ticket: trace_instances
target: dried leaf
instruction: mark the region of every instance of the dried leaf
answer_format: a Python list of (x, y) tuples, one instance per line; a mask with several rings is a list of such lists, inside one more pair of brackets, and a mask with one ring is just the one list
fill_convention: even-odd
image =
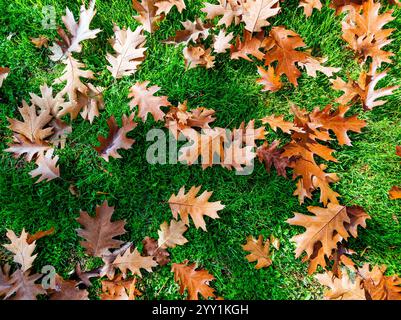
[(281, 8), (279, 6), (279, 0), (248, 0), (243, 2), (243, 10), (242, 20), (245, 24), (245, 29), (252, 33), (262, 31), (262, 28), (270, 25), (267, 19), (276, 15), (277, 15)]
[(148, 49), (144, 47), (146, 43), (146, 38), (143, 34), (143, 27), (138, 27), (134, 32), (130, 28), (126, 29), (121, 29), (115, 25), (113, 29), (114, 31), (114, 36), (111, 40), (112, 47), (116, 53), (115, 55), (107, 54), (107, 59), (111, 66), (106, 67), (111, 72), (113, 77), (117, 79), (134, 74), (145, 58), (145, 51)]
[(44, 180), (46, 181), (50, 181), (59, 177), (60, 177), (60, 170), (57, 165), (58, 159), (59, 161), (59, 156), (53, 156), (54, 149), (49, 149), (44, 153), (40, 153), (36, 161), (37, 168), (29, 172), (32, 178), (40, 176), (36, 183), (38, 183)]
[(262, 92), (268, 91), (275, 92), (281, 89), (283, 85), (281, 81), (280, 76), (277, 75), (273, 66), (269, 66), (267, 70), (259, 66), (258, 67), (258, 72), (261, 77), (262, 78), (257, 79), (257, 83), (264, 86), (263, 87)]
[(102, 136), (97, 136), (101, 146), (95, 147), (95, 149), (101, 157), (107, 161), (109, 161), (109, 157), (112, 157), (116, 159), (121, 158), (121, 156), (118, 152), (119, 149), (123, 149), (127, 150), (131, 148), (135, 141), (135, 140), (127, 137), (127, 134), (133, 130), (138, 124), (133, 120), (135, 115), (133, 112), (129, 117), (123, 114), (122, 122), (122, 126), (123, 127), (119, 128), (113, 115), (108, 119), (107, 123), (109, 127), (109, 133), (107, 138)]
[(161, 248), (173, 248), (177, 245), (183, 245), (189, 241), (182, 235), (188, 229), (184, 222), (172, 219), (170, 222), (170, 226), (166, 221), (160, 225), (160, 229), (158, 232), (159, 237), (158, 240), (158, 246)]
[(155, 93), (159, 91), (161, 88), (155, 85), (148, 88), (146, 87), (150, 84), (149, 80), (144, 82), (138, 82), (130, 88), (130, 93), (128, 97), (131, 98), (130, 104), (131, 110), (136, 106), (138, 106), (138, 116), (145, 122), (147, 119), (148, 113), (151, 113), (155, 121), (164, 120), (165, 113), (159, 108), (169, 106), (168, 97), (164, 96), (155, 96)]
[(263, 244), (263, 237), (261, 234), (257, 240), (250, 236), (247, 239), (247, 243), (242, 246), (243, 250), (250, 252), (246, 257), (249, 262), (253, 262), (257, 261), (257, 264), (255, 265), (255, 269), (259, 269), (270, 266), (272, 263), (270, 256), (270, 241), (266, 240)]
[(204, 191), (200, 196), (196, 197), (202, 186), (197, 187), (193, 186), (188, 192), (189, 193), (185, 194), (185, 187), (182, 187), (179, 191), (177, 195), (173, 194), (170, 198), (168, 202), (172, 211), (175, 220), (179, 214), (184, 223), (189, 227), (189, 219), (188, 214), (192, 218), (196, 228), (200, 228), (206, 231), (206, 224), (203, 217), (205, 215), (210, 217), (213, 219), (219, 218), (217, 212), (225, 207), (220, 201), (214, 202), (210, 202), (208, 201), (211, 196), (213, 192)]
[(34, 261), (37, 255), (38, 254), (32, 255), (34, 250), (36, 246), (35, 242), (29, 243), (28, 238), (29, 234), (23, 229), (20, 236), (18, 238), (12, 230), (7, 230), (6, 236), (12, 243), (3, 245), (6, 249), (13, 253), (13, 258), (14, 262), (21, 265), (21, 271), (25, 272), (31, 268)]
[(158, 29), (157, 24), (164, 18), (163, 15), (157, 14), (157, 8), (155, 5), (155, 0), (132, 0), (133, 5), (134, 9), (140, 14), (133, 18), (143, 25), (144, 30), (150, 33), (152, 33)]
[(111, 222), (111, 218), (114, 211), (114, 207), (109, 207), (106, 200), (102, 205), (96, 207), (96, 213), (95, 217), (91, 217), (87, 212), (81, 211), (79, 218), (76, 219), (83, 227), (83, 229), (77, 229), (77, 234), (86, 240), (79, 243), (86, 249), (86, 253), (93, 256), (100, 257), (109, 252), (109, 249), (119, 248), (123, 242), (114, 238), (127, 232), (124, 228), (126, 221), (122, 220)]
[(140, 255), (139, 251), (135, 248), (134, 252), (131, 253), (129, 249), (123, 254), (118, 255), (113, 263), (113, 266), (119, 268), (124, 275), (127, 275), (127, 270), (131, 271), (133, 275), (137, 275), (141, 277), (142, 275), (140, 269), (144, 269), (149, 272), (153, 272), (152, 268), (157, 266), (157, 262), (153, 258), (152, 256), (144, 257)]
[(151, 256), (160, 266), (164, 266), (170, 262), (169, 253), (158, 245), (158, 241), (154, 239), (146, 236), (142, 242), (144, 246), (143, 250), (143, 254), (146, 256)]
[(180, 286), (180, 292), (181, 296), (187, 289), (188, 295), (187, 300), (198, 300), (198, 293), (205, 299), (211, 298), (215, 298), (214, 289), (209, 286), (209, 281), (216, 279), (206, 270), (196, 270), (196, 265), (194, 264), (188, 265), (188, 261), (184, 261), (184, 263), (180, 264), (174, 263), (172, 266), (172, 272), (174, 272), (174, 276), (175, 280)]

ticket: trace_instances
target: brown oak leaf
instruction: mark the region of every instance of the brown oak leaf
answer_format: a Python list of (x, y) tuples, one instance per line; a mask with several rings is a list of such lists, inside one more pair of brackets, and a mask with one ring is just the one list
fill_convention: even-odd
[(169, 253), (158, 245), (158, 241), (154, 239), (146, 236), (142, 242), (144, 246), (143, 250), (143, 254), (146, 256), (151, 256), (160, 266), (164, 266), (170, 262)]
[(184, 223), (189, 227), (189, 216), (191, 216), (196, 228), (200, 228), (206, 231), (206, 224), (204, 220), (203, 216), (208, 216), (214, 219), (219, 218), (218, 214), (217, 212), (225, 207), (220, 201), (214, 202), (210, 202), (208, 201), (212, 195), (213, 192), (204, 191), (200, 196), (196, 197), (200, 190), (201, 186), (197, 187), (193, 186), (188, 192), (189, 193), (185, 194), (185, 187), (182, 187), (179, 191), (177, 195), (173, 194), (170, 198), (168, 202), (172, 211), (174, 219), (178, 219), (177, 218), (179, 214)]
[(83, 229), (77, 229), (77, 234), (86, 240), (79, 243), (86, 249), (86, 253), (93, 256), (100, 257), (109, 252), (109, 249), (119, 248), (123, 242), (119, 240), (113, 239), (116, 237), (126, 233), (124, 227), (126, 223), (125, 220), (122, 220), (111, 222), (111, 218), (114, 211), (114, 207), (109, 207), (106, 200), (102, 205), (96, 207), (96, 213), (95, 217), (91, 217), (87, 212), (81, 211), (77, 221), (82, 225)]
[(130, 88), (130, 93), (128, 97), (131, 98), (130, 104), (131, 110), (136, 106), (138, 106), (138, 116), (145, 122), (149, 113), (151, 113), (155, 121), (164, 120), (165, 113), (159, 108), (170, 106), (167, 96), (154, 96), (161, 88), (155, 85), (147, 88), (150, 82), (146, 81), (144, 82), (138, 82)]
[(102, 158), (108, 162), (110, 157), (117, 159), (122, 157), (118, 152), (119, 149), (123, 149), (127, 150), (131, 148), (135, 141), (135, 140), (127, 137), (127, 134), (133, 130), (138, 124), (134, 121), (135, 114), (133, 113), (129, 116), (123, 115), (122, 120), (122, 127), (118, 126), (114, 116), (111, 116), (107, 121), (109, 129), (109, 133), (107, 137), (99, 136), (98, 139), (100, 143), (100, 146), (94, 148)]

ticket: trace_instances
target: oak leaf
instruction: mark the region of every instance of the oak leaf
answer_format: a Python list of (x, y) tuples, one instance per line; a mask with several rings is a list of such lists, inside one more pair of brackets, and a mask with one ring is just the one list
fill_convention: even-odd
[(19, 237), (18, 238), (12, 230), (7, 230), (6, 236), (12, 243), (3, 245), (6, 249), (13, 253), (13, 258), (14, 262), (21, 265), (21, 271), (25, 272), (31, 268), (34, 261), (37, 255), (38, 254), (32, 255), (34, 250), (35, 250), (36, 246), (35, 242), (29, 243), (28, 238), (29, 234), (23, 229)]
[(40, 140), (35, 142), (32, 142), (24, 136), (19, 134), (13, 134), (13, 143), (9, 144), (9, 148), (8, 148), (3, 151), (13, 153), (14, 157), (18, 158), (24, 154), (24, 160), (28, 162), (32, 161), (34, 157), (35, 157), (39, 154), (51, 149), (48, 143), (44, 142)]
[(155, 85), (148, 88), (146, 87), (150, 84), (149, 80), (144, 82), (138, 82), (130, 88), (130, 93), (128, 97), (131, 98), (130, 104), (131, 110), (136, 106), (138, 106), (138, 116), (145, 122), (149, 113), (151, 113), (155, 121), (164, 120), (165, 113), (159, 108), (169, 106), (168, 97), (166, 96), (154, 96), (161, 88)]
[(158, 241), (154, 239), (146, 236), (142, 242), (143, 246), (143, 254), (146, 256), (150, 256), (161, 266), (163, 266), (170, 262), (169, 253), (158, 245)]
[(41, 112), (48, 112), (50, 109), (50, 114), (55, 117), (58, 116), (61, 107), (63, 107), (65, 102), (59, 93), (53, 98), (53, 88), (48, 86), (45, 84), (41, 86), (40, 85), (41, 97), (33, 93), (30, 93), (31, 103), (39, 107)]
[(236, 44), (231, 46), (231, 59), (237, 59), (242, 58), (249, 61), (252, 61), (249, 55), (253, 56), (259, 60), (263, 60), (264, 54), (260, 49), (264, 49), (265, 43), (263, 32), (261, 32), (253, 36), (251, 32), (247, 31), (244, 31), (243, 39), (242, 42), (239, 36), (236, 39)]
[(11, 286), (6, 294), (4, 299), (15, 300), (36, 300), (37, 296), (40, 295), (46, 294), (46, 292), (43, 288), (41, 284), (34, 283), (42, 277), (42, 274), (37, 274), (29, 275), (29, 272), (25, 272), (21, 269), (17, 269), (11, 276), (10, 281)]
[(50, 114), (50, 109), (44, 110), (37, 116), (37, 109), (35, 105), (30, 106), (24, 101), (22, 101), (23, 106), (19, 110), (24, 122), (14, 119), (8, 118), (10, 124), (9, 128), (13, 131), (20, 134), (24, 136), (28, 139), (33, 143), (43, 140), (52, 134), (52, 128), (50, 127), (45, 128), (53, 117)]
[(215, 298), (214, 289), (209, 286), (209, 281), (216, 279), (208, 271), (203, 269), (199, 270), (196, 270), (196, 263), (189, 265), (187, 260), (180, 264), (174, 263), (171, 270), (174, 272), (174, 278), (176, 282), (180, 284), (180, 293), (182, 296), (186, 289), (188, 293), (187, 300), (197, 300), (199, 299), (198, 295), (200, 294), (204, 299)]
[(166, 43), (175, 44), (179, 44), (184, 43), (188, 45), (191, 42), (197, 43), (197, 41), (201, 39), (205, 40), (209, 35), (210, 30), (212, 27), (212, 25), (208, 23), (204, 24), (201, 19), (197, 18), (193, 22), (189, 20), (181, 23), (185, 29), (177, 31), (175, 36), (171, 37), (166, 40)]
[(158, 1), (154, 4), (158, 8), (156, 13), (157, 15), (160, 14), (164, 13), (166, 16), (174, 6), (177, 8), (178, 12), (182, 13), (183, 10), (187, 8), (186, 7), (184, 0), (156, 0)]
[(339, 77), (331, 81), (333, 86), (332, 86), (334, 90), (339, 90), (345, 93), (335, 101), (341, 104), (347, 104), (356, 100), (362, 102), (364, 110), (371, 110), (375, 107), (380, 106), (387, 102), (384, 100), (377, 100), (390, 95), (400, 86), (393, 86), (382, 88), (376, 90), (375, 88), (379, 81), (383, 79), (387, 75), (386, 71), (376, 73), (377, 67), (373, 62), (368, 73), (364, 71), (360, 75), (358, 81), (355, 81), (351, 79), (347, 82), (344, 81)]
[(347, 240), (350, 236), (357, 237), (357, 226), (366, 227), (366, 219), (371, 219), (361, 207), (347, 207), (337, 204), (329, 203), (326, 208), (315, 207), (309, 206), (307, 210), (315, 215), (312, 216), (296, 213), (294, 217), (287, 220), (287, 223), (304, 227), (306, 230), (303, 234), (294, 236), (292, 241), (296, 242), (296, 257), (299, 257), (304, 250), (308, 256), (305, 259), (314, 259), (313, 264), (310, 268), (310, 272), (316, 270), (317, 265), (321, 265), (325, 268), (325, 257), (331, 258), (333, 251), (337, 249), (337, 243)]
[(90, 30), (90, 24), (96, 13), (95, 6), (96, 0), (91, 0), (87, 9), (83, 4), (80, 10), (80, 12), (78, 24), (75, 20), (74, 16), (70, 10), (66, 7), (66, 15), (61, 18), (69, 34), (66, 33), (63, 29), (59, 28), (58, 33), (61, 38), (61, 41), (57, 41), (51, 49), (53, 53), (52, 60), (56, 61), (63, 57), (63, 53), (70, 52), (81, 52), (82, 48), (81, 42), (85, 40), (94, 39), (101, 30), (100, 29)]
[(257, 261), (257, 264), (255, 265), (255, 269), (259, 269), (270, 266), (272, 263), (270, 256), (270, 241), (266, 240), (263, 244), (263, 237), (261, 234), (257, 240), (250, 236), (247, 239), (247, 243), (242, 246), (243, 250), (250, 252), (246, 257), (249, 262), (253, 262)]
[(152, 33), (158, 29), (157, 25), (165, 16), (157, 14), (157, 8), (155, 5), (155, 0), (132, 0), (133, 5), (134, 9), (140, 14), (133, 18), (143, 25), (144, 30), (150, 33)]
[(337, 140), (340, 145), (346, 145), (351, 146), (351, 141), (347, 133), (349, 131), (360, 133), (362, 128), (366, 127), (366, 121), (358, 119), (357, 115), (345, 118), (345, 115), (350, 108), (350, 107), (340, 105), (336, 111), (332, 112), (332, 107), (329, 105), (322, 110), (316, 109), (311, 113), (310, 117), (313, 122), (322, 126), (324, 129), (333, 131), (336, 136)]
[(71, 280), (65, 280), (60, 276), (56, 273), (55, 280), (55, 288), (52, 292), (50, 296), (50, 300), (88, 300), (88, 291), (84, 289), (79, 289), (77, 281)]
[(267, 70), (266, 70), (262, 67), (258, 66), (258, 72), (261, 77), (262, 78), (257, 79), (257, 83), (264, 86), (263, 87), (262, 92), (268, 91), (275, 92), (281, 89), (283, 85), (281, 81), (280, 76), (277, 75), (274, 67), (270, 65), (269, 65)]
[(50, 136), (49, 141), (54, 147), (64, 148), (66, 143), (66, 139), (68, 135), (72, 132), (72, 127), (66, 123), (61, 120), (56, 118), (51, 121), (49, 125), (53, 128), (53, 134)]
[(200, 10), (208, 15), (205, 18), (211, 20), (219, 16), (223, 16), (218, 20), (217, 26), (226, 25), (224, 26), (228, 27), (234, 22), (236, 25), (240, 22), (243, 11), (242, 0), (219, 0), (219, 4), (213, 4), (206, 2), (204, 3), (204, 7)]
[(36, 183), (38, 183), (44, 180), (46, 181), (50, 181), (56, 178), (60, 177), (60, 170), (57, 164), (60, 156), (54, 155), (53, 157), (54, 149), (51, 149), (39, 154), (35, 162), (38, 167), (28, 173), (34, 178), (34, 177), (40, 176)]
[(107, 137), (99, 136), (98, 139), (101, 145), (95, 148), (99, 155), (108, 162), (110, 157), (117, 159), (121, 158), (121, 156), (118, 152), (119, 149), (123, 149), (127, 150), (131, 148), (135, 141), (135, 140), (127, 137), (127, 134), (133, 130), (137, 125), (133, 120), (135, 115), (133, 112), (129, 117), (123, 114), (122, 122), (122, 126), (119, 128), (113, 115), (110, 117), (107, 122), (109, 129), (109, 133)]
[(290, 82), (296, 86), (298, 85), (297, 80), (301, 74), (296, 65), (298, 63), (304, 63), (308, 61), (309, 56), (307, 53), (296, 50), (296, 49), (305, 47), (306, 45), (298, 34), (281, 26), (271, 28), (269, 36), (273, 40), (267, 50), (265, 57), (265, 65), (269, 65), (274, 62), (277, 61), (276, 71), (279, 76), (285, 74)]
[(217, 53), (223, 53), (231, 47), (230, 42), (233, 38), (233, 32), (231, 32), (227, 34), (225, 30), (221, 29), (218, 34), (214, 36), (213, 51)]
[(61, 112), (61, 116), (69, 112), (74, 120), (83, 106), (78, 104), (78, 93), (85, 95), (88, 93), (88, 86), (83, 83), (80, 78), (94, 79), (93, 71), (87, 70), (83, 70), (86, 66), (74, 58), (70, 53), (63, 62), (65, 64), (65, 68), (61, 77), (57, 78), (54, 82), (56, 84), (60, 84), (66, 82), (65, 86), (59, 93), (60, 96), (63, 97), (67, 95), (69, 99), (69, 104), (65, 105)]
[(32, 37), (30, 39), (31, 43), (35, 45), (36, 48), (40, 48), (44, 47), (46, 48), (48, 47), (48, 43), (49, 39), (45, 36), (44, 35), (40, 35), (40, 36), (36, 38)]
[(184, 101), (184, 103), (180, 103), (177, 107), (171, 106), (170, 109), (166, 115), (166, 122), (165, 127), (169, 129), (178, 141), (178, 135), (181, 131), (185, 129), (192, 128), (209, 129), (210, 128), (209, 124), (215, 120), (214, 116), (215, 112), (213, 109), (208, 109), (203, 107), (199, 107), (192, 110), (188, 110), (187, 101)]
[(282, 154), (284, 150), (278, 147), (280, 141), (276, 140), (269, 145), (267, 141), (261, 146), (257, 150), (257, 156), (260, 162), (263, 162), (265, 166), (267, 172), (270, 173), (271, 167), (274, 166), (277, 172), (277, 174), (286, 178), (287, 177), (286, 170), (289, 166), (290, 161), (287, 157), (283, 157)]
[(161, 248), (174, 248), (178, 245), (183, 245), (189, 241), (183, 236), (183, 235), (188, 228), (187, 227), (184, 222), (172, 219), (170, 222), (170, 226), (166, 221), (160, 225), (160, 229), (158, 232), (158, 246)]
[(146, 38), (142, 33), (144, 27), (138, 27), (134, 32), (130, 28), (126, 29), (120, 29), (116, 24), (113, 29), (114, 31), (114, 36), (110, 42), (116, 54), (114, 55), (108, 53), (106, 58), (110, 64), (107, 68), (115, 79), (117, 79), (134, 74), (145, 58), (145, 51), (148, 49), (144, 47), (146, 43)]
[(361, 10), (354, 10), (347, 14), (346, 20), (342, 24), (343, 38), (349, 45), (364, 62), (369, 57), (371, 58), (373, 63), (379, 67), (384, 62), (391, 63), (391, 57), (395, 54), (382, 50), (383, 47), (392, 42), (392, 39), (387, 39), (395, 29), (382, 29), (384, 25), (385, 25), (395, 19), (392, 16), (393, 10), (389, 10), (382, 14), (378, 14), (381, 8), (380, 2), (374, 2), (374, 0), (368, 0), (362, 3)]
[(140, 296), (143, 294), (136, 288), (136, 284), (137, 280), (136, 278), (128, 280), (124, 280), (121, 275), (115, 278), (112, 282), (107, 280), (102, 281), (102, 292), (100, 295), (100, 300), (135, 300), (135, 296)]
[(124, 227), (126, 223), (125, 220), (122, 220), (111, 222), (111, 218), (114, 211), (114, 207), (109, 207), (106, 200), (102, 205), (96, 207), (96, 213), (95, 217), (91, 217), (87, 212), (81, 211), (80, 215), (77, 221), (82, 225), (83, 229), (77, 229), (77, 234), (86, 240), (80, 243), (86, 250), (87, 254), (98, 257), (102, 257), (106, 253), (108, 253), (109, 249), (119, 248), (123, 242), (119, 240), (113, 239), (116, 237), (126, 233)]
[(196, 68), (194, 67), (200, 66), (204, 67), (208, 69), (214, 67), (214, 62), (215, 58), (211, 53), (211, 48), (205, 49), (204, 45), (200, 45), (196, 46), (188, 46), (183, 49), (183, 53), (186, 67), (189, 69)]
[(262, 28), (270, 25), (267, 19), (274, 16), (278, 14), (281, 9), (279, 6), (279, 0), (248, 0), (243, 2), (243, 9), (242, 20), (245, 24), (245, 29), (252, 33), (262, 31)]
[(189, 216), (191, 216), (196, 228), (200, 228), (206, 231), (206, 224), (204, 220), (203, 216), (208, 216), (214, 219), (219, 218), (217, 212), (225, 207), (220, 201), (214, 202), (210, 202), (208, 201), (212, 195), (213, 192), (204, 191), (200, 196), (196, 197), (202, 186), (197, 187), (193, 186), (188, 192), (189, 193), (185, 194), (185, 187), (182, 187), (179, 191), (177, 195), (173, 194), (170, 198), (168, 202), (172, 211), (174, 219), (178, 219), (177, 218), (179, 214), (184, 223), (189, 227)]
[(369, 300), (401, 300), (401, 278), (396, 275), (390, 276), (385, 276), (386, 266), (374, 266), (372, 269), (369, 264), (365, 263), (362, 268), (359, 269), (358, 272), (364, 280), (364, 286), (367, 296)]
[(328, 272), (316, 275), (315, 278), (323, 285), (330, 288), (324, 292), (325, 299), (332, 300), (366, 300), (365, 292), (362, 285), (362, 279), (359, 275), (353, 280), (351, 280), (347, 273), (343, 273), (341, 278), (336, 277), (332, 272)]
[(124, 254), (118, 255), (113, 263), (113, 266), (119, 268), (124, 275), (126, 275), (128, 270), (132, 272), (132, 274), (137, 275), (141, 277), (142, 275), (140, 269), (144, 269), (149, 272), (153, 272), (152, 268), (157, 266), (157, 262), (153, 258), (152, 256), (142, 257), (136, 247), (132, 253), (130, 249), (126, 250)]
[(313, 9), (318, 9), (316, 10), (320, 11), (322, 7), (322, 2), (321, 4), (320, 0), (301, 0), (299, 6), (304, 8), (304, 12), (307, 17), (309, 17), (312, 15)]

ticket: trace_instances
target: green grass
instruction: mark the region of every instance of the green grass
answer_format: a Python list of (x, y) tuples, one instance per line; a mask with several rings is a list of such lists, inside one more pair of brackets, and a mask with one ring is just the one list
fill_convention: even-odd
[[(174, 9), (155, 34), (147, 36), (148, 56), (138, 72), (133, 76), (114, 81), (107, 69), (106, 52), (111, 50), (106, 40), (112, 36), (112, 23), (133, 28), (138, 26), (129, 0), (97, 0), (97, 14), (91, 27), (103, 29), (96, 39), (84, 43), (82, 54), (77, 55), (98, 77), (94, 84), (109, 88), (105, 93), (106, 108), (92, 125), (80, 118), (73, 122), (73, 133), (69, 136), (66, 148), (58, 151), (62, 178), (46, 183), (35, 184), (28, 173), (34, 166), (3, 152), (0, 156), (0, 243), (6, 243), (5, 233), (7, 228), (19, 233), (24, 227), (29, 233), (55, 226), (57, 233), (38, 241), (35, 270), (39, 272), (42, 266), (50, 264), (65, 277), (78, 262), (89, 268), (99, 265), (99, 261), (86, 256), (75, 231), (80, 209), (93, 213), (96, 206), (106, 200), (115, 207), (115, 219), (126, 219), (128, 233), (121, 238), (139, 245), (145, 236), (156, 236), (160, 224), (172, 217), (166, 200), (182, 186), (202, 185), (204, 190), (214, 191), (212, 201), (221, 200), (226, 206), (218, 220), (207, 219), (208, 233), (192, 226), (186, 234), (189, 243), (171, 250), (172, 262), (180, 262), (187, 259), (210, 271), (217, 278), (212, 283), (218, 294), (228, 299), (315, 299), (321, 297), (321, 288), (306, 272), (306, 265), (294, 257), (291, 237), (303, 230), (284, 223), (294, 211), (306, 213), (306, 206), (301, 206), (293, 195), (295, 182), (266, 172), (258, 162), (252, 175), (241, 176), (219, 167), (210, 168), (204, 171), (198, 166), (172, 165), (151, 165), (146, 162), (146, 151), (151, 142), (145, 142), (148, 129), (164, 126), (151, 120), (141, 124), (130, 134), (137, 142), (131, 150), (121, 152), (123, 159), (106, 162), (98, 156), (92, 146), (96, 145), (98, 134), (107, 132), (106, 120), (111, 114), (119, 118), (128, 111), (128, 89), (134, 82), (147, 80), (163, 88), (161, 94), (167, 95), (172, 103), (187, 100), (190, 107), (204, 106), (216, 110), (216, 126), (236, 127), (242, 122), (272, 114), (289, 114), (290, 102), (309, 110), (331, 103), (340, 93), (332, 90), (328, 79), (323, 74), (314, 79), (303, 74), (296, 89), (286, 81), (284, 89), (276, 93), (261, 93), (257, 83), (256, 63), (229, 60), (228, 54), (218, 56), (215, 69), (185, 69), (181, 49), (161, 42), (181, 27), (180, 22), (201, 15), (202, 0), (191, 0), (187, 10), (181, 15)], [(352, 134), (353, 147), (336, 147), (339, 164), (329, 164), (329, 171), (338, 173), (342, 180), (333, 186), (342, 196), (342, 204), (364, 206), (372, 218), (366, 230), (359, 230), (359, 238), (350, 241), (350, 247), (364, 256), (356, 255), (355, 261), (389, 265), (389, 272), (401, 274), (401, 211), (400, 202), (388, 200), (388, 191), (393, 185), (401, 184), (401, 164), (395, 153), (395, 146), (401, 142), (401, 90), (397, 90), (385, 105), (363, 114), (358, 104), (351, 112), (359, 112), (368, 123), (362, 134)], [(39, 93), (39, 86), (44, 83), (50, 84), (61, 74), (62, 66), (48, 59), (48, 50), (35, 48), (28, 39), (43, 34), (53, 40), (56, 30), (42, 30), (42, 6), (55, 5), (59, 25), (66, 5), (77, 15), (81, 1), (23, 0), (8, 1), (0, 0), (0, 65), (10, 67), (12, 71), (0, 90), (0, 150), (4, 150), (11, 137), (6, 117), (19, 117), (17, 109), (23, 99), (29, 100), (29, 92)], [(272, 20), (273, 25), (284, 25), (300, 34), (314, 55), (327, 57), (329, 65), (342, 68), (340, 76), (357, 76), (361, 69), (341, 39), (341, 17), (336, 17), (328, 5), (307, 20), (295, 1), (286, 1), (280, 14)], [(247, 235), (273, 235), (280, 239), (282, 248), (274, 253), (272, 267), (256, 271), (253, 263), (247, 263), (242, 247)], [(139, 284), (145, 299), (180, 299), (170, 267), (157, 268), (153, 274), (145, 273)], [(387, 48), (396, 54), (389, 68), (389, 75), (380, 85), (401, 84), (401, 9), (395, 9), (396, 20), (387, 26), (398, 29), (393, 35), (394, 40)], [(78, 199), (67, 190), (73, 183), (81, 193)], [(11, 259), (3, 247), (0, 252), (2, 261)], [(307, 205), (318, 205), (318, 194), (313, 201), (307, 201)], [(267, 140), (272, 141), (277, 135), (271, 131)], [(90, 289), (93, 297), (99, 284)]]

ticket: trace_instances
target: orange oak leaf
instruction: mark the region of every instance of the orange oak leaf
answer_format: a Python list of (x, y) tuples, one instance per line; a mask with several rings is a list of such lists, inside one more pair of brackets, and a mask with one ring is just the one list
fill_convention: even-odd
[(174, 263), (171, 270), (174, 274), (174, 278), (176, 282), (180, 285), (180, 294), (183, 295), (186, 289), (188, 294), (187, 297), (188, 300), (199, 300), (199, 294), (205, 299), (211, 298), (215, 298), (214, 289), (209, 286), (209, 282), (215, 279), (208, 271), (203, 269), (199, 270), (196, 270), (196, 263), (188, 265), (187, 259), (183, 264)]
[(390, 95), (400, 86), (393, 86), (377, 89), (375, 88), (379, 81), (383, 79), (387, 74), (386, 70), (377, 74), (377, 66), (373, 63), (370, 68), (369, 73), (363, 71), (360, 75), (358, 81), (350, 79), (347, 83), (340, 78), (338, 78), (331, 80), (333, 89), (342, 91), (345, 93), (335, 101), (341, 104), (347, 104), (354, 101), (361, 101), (363, 105), (363, 110), (371, 110), (375, 107), (380, 106), (387, 102), (384, 100), (377, 100)]
[(294, 236), (292, 239), (296, 244), (296, 257), (298, 257), (305, 251), (307, 255), (304, 260), (314, 260), (309, 271), (310, 273), (316, 270), (317, 265), (326, 266), (325, 257), (330, 258), (334, 250), (336, 250), (338, 242), (346, 241), (350, 236), (357, 237), (357, 226), (366, 227), (366, 220), (371, 218), (361, 207), (348, 207), (337, 204), (329, 203), (326, 208), (308, 206), (308, 211), (315, 215), (312, 216), (296, 213), (294, 217), (287, 220), (287, 223), (304, 227), (306, 230), (303, 234)]
[(283, 85), (280, 78), (281, 77), (276, 74), (274, 67), (269, 65), (268, 70), (266, 70), (262, 67), (258, 66), (258, 72), (261, 77), (262, 78), (257, 79), (257, 83), (264, 86), (263, 87), (262, 92), (268, 91), (275, 92), (281, 89)]
[(307, 17), (309, 17), (312, 15), (313, 9), (318, 9), (316, 10), (320, 11), (322, 7), (322, 2), (321, 4), (320, 0), (301, 0), (299, 6), (304, 8), (304, 12)]
[(247, 239), (247, 243), (242, 246), (243, 250), (250, 252), (245, 258), (250, 262), (258, 261), (255, 267), (257, 269), (259, 269), (270, 266), (272, 263), (270, 256), (270, 241), (267, 239), (263, 244), (263, 237), (261, 234), (257, 240), (250, 236)]
[(252, 61), (249, 55), (251, 55), (261, 61), (264, 57), (264, 53), (259, 49), (263, 49), (265, 45), (264, 35), (262, 31), (253, 36), (251, 32), (245, 30), (242, 42), (240, 36), (237, 37), (235, 45), (231, 45), (231, 59), (237, 59), (241, 58), (250, 61)]
[(100, 295), (100, 300), (135, 300), (136, 296), (141, 296), (142, 294), (136, 287), (137, 278), (126, 280), (124, 280), (121, 275), (117, 277), (112, 281), (104, 280), (100, 283), (102, 283), (102, 292)]
[(265, 65), (269, 65), (274, 62), (277, 61), (276, 73), (280, 76), (284, 73), (290, 82), (296, 86), (298, 85), (297, 80), (301, 74), (295, 63), (307, 63), (309, 55), (307, 53), (296, 50), (296, 49), (305, 47), (306, 45), (298, 34), (293, 31), (286, 29), (282, 26), (272, 28), (269, 35), (272, 40), (269, 47), (267, 47), (267, 51), (265, 55)]
[(379, 66), (384, 62), (391, 63), (391, 57), (395, 54), (383, 50), (383, 47), (392, 42), (392, 39), (387, 39), (395, 29), (382, 29), (384, 25), (385, 25), (395, 19), (392, 16), (393, 10), (389, 10), (381, 14), (379, 12), (381, 8), (380, 2), (376, 2), (373, 0), (368, 0), (363, 2), (360, 10), (351, 10), (342, 24), (343, 38), (349, 45), (352, 50), (364, 61), (369, 57), (371, 58), (374, 64)]

